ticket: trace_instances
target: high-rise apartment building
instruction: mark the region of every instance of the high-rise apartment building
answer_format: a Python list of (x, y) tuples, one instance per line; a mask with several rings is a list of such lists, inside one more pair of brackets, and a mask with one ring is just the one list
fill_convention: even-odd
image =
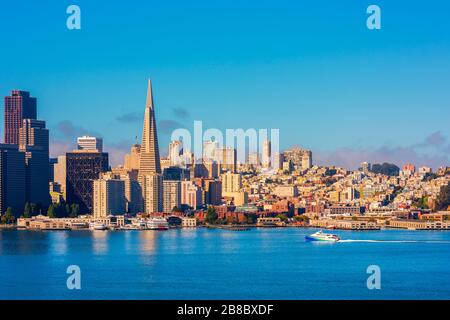
[(2, 215), (9, 207), (12, 208), (14, 215), (17, 217), (22, 214), (26, 201), (25, 186), (26, 179), (25, 158), (25, 154), (19, 151), (17, 145), (0, 144), (0, 211)]
[(199, 208), (203, 205), (202, 196), (203, 193), (201, 188), (193, 183), (192, 181), (182, 181), (181, 184), (181, 204), (185, 204), (193, 208), (194, 210)]
[(174, 208), (180, 208), (181, 202), (181, 181), (177, 180), (164, 180), (163, 183), (163, 212), (169, 213), (170, 211), (171, 213)]
[(241, 174), (237, 173), (234, 173), (228, 172), (221, 175), (222, 187), (222, 191), (224, 194), (227, 193), (239, 192), (242, 188), (242, 179)]
[(144, 193), (144, 205), (145, 213), (149, 213), (149, 214), (158, 212), (162, 212), (163, 208), (163, 183), (162, 174), (149, 174), (145, 176), (144, 181), (145, 188)]
[(125, 185), (124, 181), (114, 175), (109, 173), (110, 174), (105, 174), (99, 179), (93, 181), (93, 214), (95, 218), (104, 218), (110, 215), (124, 214), (126, 210)]
[(77, 137), (77, 146), (78, 150), (91, 151), (103, 152), (103, 139), (98, 137), (87, 136)]
[(30, 96), (29, 92), (18, 90), (13, 90), (10, 97), (9, 95), (4, 98), (4, 142), (7, 144), (19, 144), (19, 130), (23, 124), (23, 119), (36, 119), (37, 115), (37, 102), (36, 98)]

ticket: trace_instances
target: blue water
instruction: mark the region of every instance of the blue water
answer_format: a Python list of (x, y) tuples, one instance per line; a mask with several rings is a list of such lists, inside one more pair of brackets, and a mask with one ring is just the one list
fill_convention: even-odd
[[(244, 299), (450, 299), (450, 232), (440, 231), (403, 231), (393, 230), (362, 232), (334, 231), (346, 241), (334, 244), (305, 242), (304, 236), (315, 230), (294, 228), (274, 229), (257, 229), (239, 232), (199, 228), (190, 230), (148, 231), (59, 231), (45, 232), (23, 231), (0, 231), (0, 299)], [(369, 265), (378, 265), (381, 269), (381, 290), (368, 290), (366, 283), (368, 275), (365, 271)], [(66, 268), (70, 265), (78, 265), (81, 269), (81, 290), (68, 290)]]

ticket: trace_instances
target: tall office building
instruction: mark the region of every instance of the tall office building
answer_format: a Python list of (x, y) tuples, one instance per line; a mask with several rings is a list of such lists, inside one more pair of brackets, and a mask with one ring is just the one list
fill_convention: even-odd
[(163, 212), (169, 213), (170, 211), (171, 213), (174, 208), (180, 208), (181, 202), (181, 181), (177, 180), (164, 180), (163, 183)]
[(50, 202), (49, 187), (49, 132), (45, 125), (45, 121), (32, 119), (23, 119), (23, 123), (19, 131), (19, 150), (25, 153), (26, 175), (26, 201), (37, 204), (38, 202), (45, 207)]
[(142, 188), (143, 208), (145, 213), (159, 212), (162, 211), (162, 190), (163, 186), (162, 184), (161, 167), (158, 143), (157, 132), (153, 100), (151, 81), (149, 79), (148, 85), (143, 127), (141, 148), (140, 152), (139, 179)]
[(311, 168), (312, 166), (312, 152), (308, 150), (305, 150), (302, 159), (302, 170), (306, 170)]
[(223, 148), (219, 148), (215, 150), (215, 158), (217, 162), (218, 162), (220, 167), (220, 171), (223, 172), (229, 171), (233, 173), (236, 172), (237, 158), (237, 154), (236, 149), (235, 149), (231, 147), (225, 147)]
[(112, 174), (104, 174), (101, 178), (93, 181), (93, 214), (95, 218), (104, 218), (110, 215), (124, 214), (126, 210), (125, 185), (124, 181)]
[(6, 96), (4, 99), (4, 142), (7, 144), (19, 144), (19, 130), (23, 124), (23, 119), (36, 119), (37, 113), (36, 107), (37, 103), (36, 98), (30, 96), (29, 92), (17, 90), (13, 90), (10, 96)]
[(4, 214), (8, 207), (11, 207), (16, 218), (22, 214), (26, 201), (25, 188), (26, 174), (24, 153), (19, 151), (17, 145), (0, 144), (0, 213)]
[(66, 201), (71, 204), (76, 202), (80, 207), (80, 213), (91, 213), (93, 208), (93, 180), (99, 179), (101, 173), (108, 171), (108, 154), (94, 151), (88, 151), (76, 150), (72, 152), (66, 153)]
[(203, 179), (204, 195), (204, 203), (206, 204), (217, 205), (221, 204), (222, 196), (222, 185), (221, 181), (214, 180), (210, 179)]
[(124, 168), (130, 170), (139, 170), (140, 158), (140, 152), (141, 146), (138, 144), (134, 144), (131, 148), (130, 153), (125, 155), (124, 160)]
[(54, 167), (53, 176), (53, 181), (58, 184), (59, 184), (60, 187), (60, 191), (63, 195), (64, 199), (66, 199), (65, 193), (66, 193), (66, 155), (62, 155), (57, 157), (57, 163), (54, 164), (53, 169)]
[(262, 163), (263, 168), (269, 168), (271, 164), (271, 144), (270, 140), (264, 140), (263, 144), (262, 157), (261, 161)]
[(83, 136), (77, 138), (77, 146), (78, 150), (92, 151), (103, 152), (103, 139), (101, 138), (89, 136)]

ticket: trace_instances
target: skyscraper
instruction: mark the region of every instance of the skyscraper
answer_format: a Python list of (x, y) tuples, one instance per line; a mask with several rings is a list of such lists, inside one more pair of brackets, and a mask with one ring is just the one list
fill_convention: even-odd
[(93, 184), (93, 214), (95, 218), (104, 218), (110, 215), (124, 214), (126, 210), (125, 182), (112, 174), (104, 174), (101, 178), (94, 181)]
[(6, 211), (8, 207), (12, 207), (14, 215), (19, 216), (23, 211), (26, 199), (25, 198), (25, 164), (24, 153), (19, 151), (17, 145), (0, 144), (0, 211), (2, 215)]
[(23, 119), (36, 119), (37, 115), (36, 104), (36, 98), (30, 96), (29, 92), (17, 90), (13, 90), (10, 96), (6, 96), (4, 99), (4, 142), (7, 144), (19, 144), (19, 130), (23, 124)]
[(103, 139), (98, 137), (87, 136), (77, 137), (77, 144), (78, 150), (89, 150), (94, 151), (103, 152)]
[(170, 165), (173, 166), (180, 166), (182, 162), (182, 141), (176, 140), (170, 142), (169, 147), (169, 152), (168, 156), (170, 161)]
[(148, 85), (143, 127), (138, 178), (142, 188), (143, 202), (143, 208), (146, 213), (158, 212), (162, 211), (162, 184), (161, 167), (159, 151), (155, 116), (153, 100), (151, 80), (149, 80)]
[(93, 208), (93, 180), (99, 179), (100, 173), (108, 171), (108, 154), (94, 151), (89, 151), (75, 150), (66, 154), (66, 201), (71, 204), (75, 203), (79, 204), (81, 213), (91, 213)]
[(271, 164), (271, 144), (270, 140), (264, 140), (263, 144), (262, 157), (262, 166), (265, 168), (269, 168)]
[(179, 208), (181, 204), (181, 181), (177, 180), (164, 180), (163, 183), (163, 190), (164, 194), (163, 199), (163, 211), (167, 213), (172, 212), (172, 211), (175, 207)]
[(45, 206), (49, 203), (50, 199), (49, 192), (49, 132), (46, 128), (45, 121), (32, 119), (23, 119), (23, 123), (19, 131), (19, 150), (25, 153), (26, 175), (26, 201), (37, 204), (38, 203)]

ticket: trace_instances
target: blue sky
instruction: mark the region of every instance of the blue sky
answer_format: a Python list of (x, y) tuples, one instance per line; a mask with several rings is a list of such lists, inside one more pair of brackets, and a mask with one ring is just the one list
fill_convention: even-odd
[[(29, 0), (18, 3), (2, 1), (0, 5), (0, 93), (3, 97), (16, 88), (30, 91), (38, 100), (38, 116), (47, 121), (51, 136), (53, 156), (72, 147), (76, 135), (88, 133), (101, 135), (115, 164), (141, 135), (147, 77), (152, 77), (161, 149), (167, 149), (170, 130), (177, 127), (191, 128), (194, 120), (202, 120), (205, 128), (279, 128), (282, 149), (297, 144), (312, 149), (316, 163), (354, 167), (361, 161), (391, 161), (400, 165), (407, 161), (434, 166), (450, 164), (450, 25), (448, 1), (356, 1), (303, 1), (297, 0), (265, 1), (177, 1), (33, 1)], [(366, 28), (366, 8), (371, 4), (380, 5), (382, 12), (382, 30), (371, 31)], [(82, 30), (66, 29), (66, 7), (75, 3), (81, 7)]]

